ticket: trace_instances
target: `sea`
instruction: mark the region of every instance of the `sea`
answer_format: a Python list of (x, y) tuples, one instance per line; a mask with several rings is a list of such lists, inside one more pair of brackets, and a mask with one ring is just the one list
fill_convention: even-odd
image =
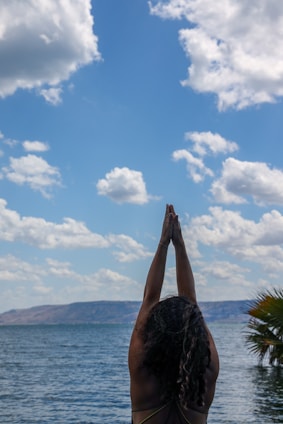
[[(131, 424), (131, 414), (127, 360), (128, 349), (132, 326), (127, 324), (93, 325), (0, 326), (0, 424), (32, 423), (47, 424), (51, 423), (62, 424), (80, 423), (85, 424)], [(220, 372), (214, 400), (209, 413), (208, 424), (244, 424), (251, 423), (264, 424), (283, 423), (283, 370), (270, 367), (266, 364), (258, 366), (256, 358), (248, 352), (244, 339), (245, 325), (237, 323), (211, 323), (209, 327), (214, 337), (220, 356)]]

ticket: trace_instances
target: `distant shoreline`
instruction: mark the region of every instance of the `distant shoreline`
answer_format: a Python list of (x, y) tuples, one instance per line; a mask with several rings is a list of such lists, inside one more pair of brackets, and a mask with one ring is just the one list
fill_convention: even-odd
[[(141, 302), (135, 301), (92, 301), (88, 302), (79, 302), (63, 305), (47, 305), (37, 306), (25, 309), (15, 309), (0, 314), (0, 325), (25, 325), (48, 324), (118, 324), (131, 323), (135, 321)], [(206, 321), (211, 322), (219, 321), (228, 322), (248, 322), (247, 310), (251, 300), (239, 300), (237, 301), (229, 301), (199, 302), (203, 314)]]

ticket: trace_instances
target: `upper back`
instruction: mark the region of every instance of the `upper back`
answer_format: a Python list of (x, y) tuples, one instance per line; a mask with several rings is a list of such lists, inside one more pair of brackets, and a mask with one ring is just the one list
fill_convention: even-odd
[[(161, 405), (163, 401), (160, 396), (161, 390), (160, 385), (156, 377), (149, 372), (144, 366), (145, 352), (142, 328), (137, 325), (134, 329), (130, 343), (129, 354), (129, 367), (131, 384), (130, 388), (132, 405), (132, 410), (150, 410), (154, 407)], [(189, 404), (193, 410), (197, 411), (202, 414), (207, 413), (212, 402), (214, 396), (216, 381), (219, 370), (219, 363), (217, 351), (212, 336), (207, 328), (211, 357), (210, 364), (205, 373), (206, 389), (204, 396), (204, 403), (202, 407), (198, 406), (196, 401)]]
[[(164, 405), (164, 401), (161, 397), (162, 389), (158, 380), (144, 365), (145, 355), (144, 328), (147, 321), (150, 308), (142, 307), (135, 325), (132, 335), (129, 349), (129, 353), (130, 389), (132, 405), (133, 411), (139, 411), (133, 413), (134, 424), (139, 423), (158, 407)], [(206, 422), (206, 417), (214, 396), (216, 381), (219, 370), (219, 365), (218, 354), (211, 333), (204, 323), (208, 339), (210, 354), (210, 362), (205, 371), (204, 379), (206, 384), (206, 390), (203, 396), (203, 406), (199, 406), (196, 401), (188, 401), (189, 411), (183, 411), (185, 415), (191, 422), (191, 424), (202, 424)], [(166, 408), (147, 422), (151, 424), (166, 422), (161, 420), (166, 412)], [(167, 422), (177, 424), (173, 417), (176, 410), (172, 412), (172, 420)], [(167, 369), (171, 368), (169, 363)]]

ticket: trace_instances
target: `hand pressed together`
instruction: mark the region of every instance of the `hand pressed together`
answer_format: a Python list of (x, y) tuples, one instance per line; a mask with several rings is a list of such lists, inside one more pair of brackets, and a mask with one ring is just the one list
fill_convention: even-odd
[(172, 240), (173, 244), (175, 247), (183, 243), (183, 238), (179, 221), (178, 216), (175, 212), (173, 205), (168, 205), (167, 203), (166, 208), (165, 215), (163, 223), (161, 236), (160, 240), (160, 244), (167, 246), (168, 246), (171, 240)]
[(163, 223), (161, 235), (160, 240), (160, 244), (166, 246), (168, 246), (172, 237), (172, 219), (173, 221), (172, 205), (168, 205), (168, 203), (166, 206), (165, 215)]

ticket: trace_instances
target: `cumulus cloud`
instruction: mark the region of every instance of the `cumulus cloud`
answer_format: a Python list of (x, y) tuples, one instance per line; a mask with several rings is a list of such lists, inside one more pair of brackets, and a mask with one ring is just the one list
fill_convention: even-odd
[(98, 50), (98, 38), (93, 32), (93, 17), (91, 13), (91, 0), (85, 0), (78, 1), (52, 0), (39, 1), (35, 0), (24, 1), (15, 0), (10, 2), (1, 2), (0, 9), (0, 56), (1, 60), (0, 77), (0, 97), (11, 95), (19, 88), (25, 89), (42, 88), (41, 94), (50, 102), (57, 104), (60, 100), (61, 90), (58, 86), (61, 82), (68, 79), (70, 75), (83, 66), (95, 60), (100, 60), (100, 54)]
[(237, 151), (239, 147), (238, 147), (237, 143), (227, 140), (220, 135), (220, 134), (208, 132), (187, 132), (185, 135), (185, 139), (193, 144), (192, 150), (200, 156), (204, 156), (212, 153), (212, 154), (216, 155), (221, 153), (226, 154), (231, 153)]
[(107, 240), (112, 244), (119, 248), (120, 250), (114, 252), (114, 255), (119, 262), (131, 262), (135, 260), (141, 259), (153, 256), (152, 252), (147, 251), (142, 244), (139, 243), (130, 237), (122, 234), (120, 235), (112, 235), (107, 236)]
[(105, 289), (107, 286), (107, 294), (109, 294), (111, 299), (128, 299), (131, 292), (139, 286), (135, 281), (130, 278), (120, 274), (115, 271), (106, 268), (102, 268), (92, 276), (91, 287), (93, 290), (93, 279), (100, 285), (100, 291), (102, 287)]
[(94, 300), (101, 300), (105, 299), (112, 300), (139, 299), (141, 297), (142, 289), (141, 285), (134, 280), (128, 277), (110, 269), (102, 268), (93, 273), (86, 274), (75, 271), (70, 262), (64, 262), (51, 258), (46, 258), (45, 261), (37, 263), (29, 263), (11, 254), (0, 257), (0, 281), (4, 283), (8, 283), (12, 289), (2, 290), (0, 306), (1, 310), (18, 307), (22, 308), (30, 306), (30, 296), (34, 299), (37, 304), (63, 304), (80, 301), (87, 301), (91, 298)]
[(11, 157), (9, 166), (2, 168), (3, 177), (16, 184), (21, 185), (25, 184), (34, 190), (40, 192), (43, 196), (47, 198), (51, 197), (51, 190), (56, 186), (61, 186), (61, 176), (59, 171), (57, 168), (50, 165), (42, 158), (31, 154), (18, 158)]
[(276, 169), (271, 169), (267, 164), (260, 162), (256, 162), (240, 161), (233, 158), (229, 158), (224, 161), (221, 177), (213, 182), (211, 189), (212, 194), (217, 202), (226, 203), (234, 203), (238, 204), (247, 202), (244, 196), (250, 196), (258, 204), (283, 204), (283, 195), (282, 191), (283, 181), (283, 171)]
[(215, 93), (218, 98), (218, 108), (223, 111), (229, 107), (241, 109), (251, 105), (267, 102), (274, 102), (278, 97), (283, 95), (283, 59), (281, 53), (283, 49), (282, 29), (283, 9), (283, 3), (279, 1), (262, 0), (258, 1), (244, 0), (226, 0), (222, 2), (216, 2), (212, 0), (170, 0), (166, 1), (149, 2), (151, 13), (159, 16), (164, 19), (178, 19), (185, 18), (189, 23), (190, 27), (179, 30), (179, 38), (186, 54), (190, 59), (190, 65), (188, 69), (188, 78), (182, 82), (183, 86), (188, 86), (199, 92), (206, 92)]
[(147, 192), (146, 185), (143, 179), (143, 174), (139, 171), (132, 170), (126, 167), (120, 168), (116, 167), (108, 173), (106, 173), (105, 178), (99, 180), (96, 186), (99, 193), (97, 194), (109, 197), (112, 200), (117, 203), (124, 203), (143, 204), (147, 203), (152, 197)]
[(205, 132), (187, 132), (185, 135), (185, 140), (190, 142), (193, 146), (188, 149), (184, 149), (173, 151), (172, 157), (174, 161), (178, 161), (182, 159), (186, 160), (188, 174), (196, 184), (204, 180), (205, 176), (214, 177), (214, 172), (204, 164), (204, 156), (211, 155), (217, 156), (219, 154), (226, 154), (238, 150), (238, 145), (234, 142), (227, 140), (217, 133)]
[(64, 262), (51, 258), (46, 258), (47, 267), (48, 271), (47, 271), (50, 276), (57, 277), (62, 279), (66, 279), (71, 280), (80, 281), (82, 280), (82, 276), (74, 271), (70, 262)]
[(86, 300), (89, 300), (90, 292), (94, 298), (101, 298), (103, 292), (106, 299), (106, 288), (107, 290), (107, 298), (117, 299), (117, 293), (121, 292), (124, 299), (127, 298), (127, 290), (136, 286), (136, 282), (128, 277), (110, 269), (102, 268), (93, 273), (85, 274), (74, 271), (70, 262), (62, 262), (48, 257), (46, 260), (47, 267), (42, 265), (46, 271), (47, 275), (51, 278), (55, 277), (55, 278), (70, 282), (73, 280), (81, 284), (74, 289), (69, 289), (69, 292), (87, 292)]
[(253, 285), (244, 275), (250, 273), (250, 269), (242, 267), (237, 264), (225, 261), (214, 261), (209, 263), (203, 264), (201, 267), (201, 272), (204, 276), (210, 280), (213, 279), (218, 282), (222, 281), (227, 284), (237, 286), (237, 288), (244, 286), (245, 287), (249, 287)]
[(184, 226), (184, 237), (188, 240), (194, 257), (200, 256), (199, 249), (199, 245), (212, 246), (239, 259), (259, 264), (266, 271), (272, 274), (283, 271), (283, 217), (278, 211), (274, 210), (268, 213), (264, 214), (258, 222), (244, 218), (239, 211), (224, 210), (220, 207), (211, 207), (209, 210), (210, 214), (203, 215), (193, 218), (189, 225)]
[[(82, 222), (68, 217), (64, 218), (62, 223), (56, 223), (48, 221), (42, 218), (30, 217), (22, 217), (15, 211), (7, 208), (7, 203), (4, 199), (0, 199), (0, 240), (8, 242), (20, 242), (34, 246), (40, 249), (71, 249), (94, 248), (110, 248), (114, 250), (113, 255), (120, 262), (129, 262), (146, 258), (152, 256), (152, 252), (147, 251), (144, 246), (125, 234), (112, 234), (104, 236), (93, 232)], [(66, 277), (68, 273), (64, 270)], [(65, 266), (65, 270), (69, 267)], [(59, 271), (62, 272), (62, 267)]]
[[(96, 272), (88, 274), (79, 273), (74, 271), (71, 264), (49, 259), (48, 262), (49, 267), (47, 271), (50, 278), (54, 277), (62, 280), (67, 283), (61, 291), (57, 291), (57, 295), (64, 299), (64, 303), (67, 303), (77, 301), (89, 301), (90, 298), (94, 300), (123, 300), (127, 299), (140, 298), (141, 294), (141, 286), (134, 280), (113, 270), (105, 268), (99, 268)], [(72, 280), (78, 282), (75, 286), (71, 285)]]
[[(223, 260), (213, 260), (210, 262), (199, 262), (196, 267), (197, 271), (194, 273), (196, 282), (198, 289), (198, 297), (213, 300), (222, 300), (233, 299), (237, 300), (242, 299), (246, 299), (254, 296), (258, 282), (253, 281), (253, 278), (249, 279), (250, 275), (252, 274), (250, 269), (238, 265), (234, 263)], [(199, 281), (205, 281), (205, 285), (200, 285)]]
[(4, 199), (0, 199), (0, 225), (1, 229), (0, 236), (1, 240), (11, 242), (17, 241), (32, 245), (42, 249), (68, 248), (105, 247), (109, 246), (109, 242), (101, 235), (93, 233), (87, 228), (83, 222), (77, 221), (71, 218), (64, 218), (63, 223), (59, 224), (47, 221), (42, 218), (28, 217), (22, 217), (15, 211), (7, 208), (7, 203)]
[(48, 144), (40, 141), (29, 141), (27, 140), (22, 143), (23, 145), (24, 150), (28, 152), (44, 152), (49, 150), (49, 148)]
[(15, 282), (40, 282), (42, 278), (45, 274), (44, 270), (40, 267), (36, 265), (27, 262), (10, 254), (0, 257), (0, 281)]
[(192, 178), (195, 183), (198, 183), (202, 181), (206, 175), (213, 177), (214, 175), (213, 171), (207, 167), (205, 165), (202, 159), (194, 156), (189, 151), (185, 149), (180, 149), (182, 150), (177, 150), (173, 152), (172, 157), (174, 161), (178, 161), (182, 159), (186, 160), (188, 174)]

